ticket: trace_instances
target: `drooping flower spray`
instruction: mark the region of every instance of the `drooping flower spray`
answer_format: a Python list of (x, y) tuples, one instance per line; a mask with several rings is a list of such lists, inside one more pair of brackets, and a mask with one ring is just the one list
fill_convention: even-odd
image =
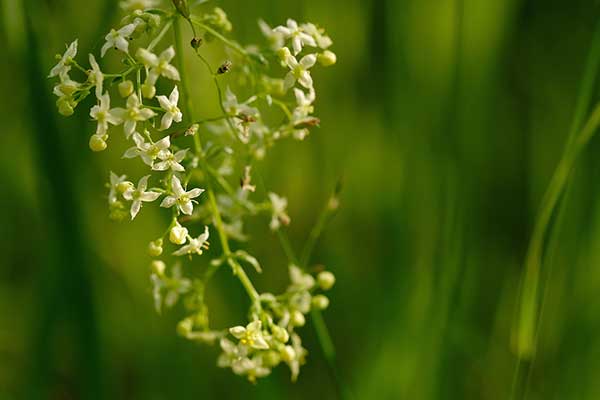
[[(97, 102), (88, 112), (95, 124), (88, 146), (95, 152), (106, 150), (117, 134), (131, 143), (122, 157), (147, 168), (142, 176), (130, 180), (128, 174), (110, 172), (108, 200), (109, 217), (116, 220), (133, 219), (148, 206), (160, 207), (170, 216), (170, 222), (148, 245), (148, 252), (152, 257), (150, 278), (156, 311), (162, 312), (183, 300), (187, 313), (177, 325), (177, 332), (188, 339), (219, 345), (222, 351), (217, 363), (252, 381), (267, 375), (279, 364), (287, 364), (295, 381), (308, 353), (302, 344), (299, 328), (305, 324), (308, 312), (328, 308), (329, 300), (323, 293), (334, 285), (335, 275), (322, 269), (315, 277), (292, 262), (289, 267), (290, 286), (279, 295), (256, 290), (246, 270), (263, 271), (259, 261), (241, 246), (248, 248), (244, 225), (249, 217), (262, 217), (274, 232), (291, 223), (286, 198), (268, 190), (260, 200), (252, 176), (253, 164), (264, 157), (280, 139), (303, 140), (320, 121), (313, 115), (316, 92), (311, 72), (317, 65), (328, 66), (336, 64), (336, 56), (330, 49), (332, 42), (323, 29), (311, 23), (299, 24), (292, 19), (273, 29), (263, 21), (258, 22), (266, 40), (266, 45), (243, 46), (228, 37), (233, 25), (221, 8), (206, 9), (204, 4), (191, 10), (185, 0), (174, 0), (162, 9), (158, 0), (126, 0), (119, 4), (128, 14), (106, 36), (99, 55), (88, 55), (89, 68), (77, 62), (78, 41), (73, 41), (48, 76), (59, 80), (54, 89), (58, 111), (65, 116), (71, 116), (86, 97), (94, 96)], [(223, 265), (228, 265), (250, 298), (249, 320), (228, 329), (217, 329), (211, 325), (204, 294), (212, 276)], [(193, 35), (189, 40), (200, 66), (210, 73), (214, 86), (201, 89), (217, 91), (219, 115), (198, 119), (192, 113), (190, 93), (181, 61), (181, 22), (190, 24)], [(195, 258), (207, 258), (205, 253), (215, 236), (223, 252), (218, 258), (201, 260), (205, 269), (200, 279), (186, 273), (186, 263)], [(206, 40), (223, 46), (230, 57), (218, 66), (211, 65), (203, 53)], [(102, 70), (98, 61), (105, 57), (119, 57), (123, 69), (110, 73)], [(240, 86), (222, 88), (222, 75), (236, 73)], [(172, 30), (173, 45), (163, 45)]]

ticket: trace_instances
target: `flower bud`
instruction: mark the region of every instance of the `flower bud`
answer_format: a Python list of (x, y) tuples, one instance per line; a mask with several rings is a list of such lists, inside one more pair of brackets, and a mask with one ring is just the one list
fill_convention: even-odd
[(163, 242), (162, 237), (158, 239), (150, 242), (148, 246), (148, 253), (152, 256), (156, 257), (161, 255), (163, 251)]
[(286, 329), (276, 325), (274, 325), (272, 329), (273, 337), (278, 341), (282, 343), (286, 343), (289, 339), (289, 335)]
[(304, 326), (305, 322), (305, 318), (303, 314), (299, 311), (298, 312), (297, 310), (293, 312), (291, 316), (291, 323), (295, 326), (299, 327)]
[(189, 10), (188, 5), (186, 0), (172, 0), (172, 2), (180, 14), (187, 19), (189, 18)]
[(328, 290), (332, 288), (335, 283), (336, 280), (334, 274), (328, 271), (323, 271), (318, 274), (317, 279), (318, 284), (322, 290)]
[(265, 365), (269, 367), (273, 367), (277, 366), (280, 362), (281, 361), (281, 357), (279, 353), (275, 351), (271, 350), (267, 351), (263, 354), (263, 361)]
[(73, 105), (74, 107), (74, 105), (69, 99), (65, 97), (61, 97), (57, 102), (58, 110), (60, 114), (67, 117), (73, 115), (74, 111)]
[(317, 309), (322, 310), (326, 309), (329, 305), (329, 300), (326, 296), (322, 295), (317, 295), (313, 297), (312, 302), (312, 306), (316, 308)]
[(290, 50), (286, 47), (281, 47), (277, 52), (277, 54), (281, 62), (284, 63), (291, 54)]
[(159, 260), (153, 260), (151, 264), (151, 268), (152, 272), (158, 275), (163, 275), (166, 269), (166, 265), (163, 261)]
[(323, 53), (319, 54), (317, 58), (320, 64), (326, 67), (330, 66), (335, 64), (337, 60), (336, 54), (329, 50), (325, 50)]
[(184, 132), (184, 136), (191, 136), (195, 135), (198, 131), (199, 129), (199, 125), (197, 124), (193, 124)]
[(145, 83), (141, 85), (141, 87), (142, 95), (146, 98), (150, 99), (154, 97), (156, 93), (156, 89), (155, 86)]
[(187, 239), (188, 234), (188, 230), (177, 222), (175, 226), (170, 230), (169, 236), (169, 240), (173, 243), (179, 245), (181, 245), (185, 243)]
[(90, 137), (89, 144), (90, 149), (95, 152), (99, 152), (104, 150), (108, 147), (103, 136), (97, 135), (95, 134)]
[(188, 317), (180, 321), (177, 325), (177, 329), (178, 334), (184, 337), (187, 337), (192, 331), (193, 326), (193, 322), (191, 318)]
[(118, 84), (118, 90), (120, 95), (124, 98), (128, 97), (129, 96), (133, 93), (134, 89), (134, 85), (132, 81), (131, 80), (127, 80)]
[(289, 345), (286, 345), (281, 351), (281, 358), (286, 362), (292, 362), (296, 357), (296, 353), (293, 347)]

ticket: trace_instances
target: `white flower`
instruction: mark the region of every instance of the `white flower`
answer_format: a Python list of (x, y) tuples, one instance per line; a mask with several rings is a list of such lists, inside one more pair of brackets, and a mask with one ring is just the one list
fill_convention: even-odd
[(174, 306), (177, 302), (181, 294), (184, 294), (189, 291), (192, 285), (190, 280), (186, 278), (182, 278), (181, 265), (177, 264), (172, 268), (171, 277), (164, 276), (164, 263), (162, 263), (161, 271), (155, 271), (150, 276), (153, 287), (153, 294), (156, 312), (160, 313), (162, 308), (163, 303), (168, 308)]
[(207, 247), (207, 241), (209, 237), (209, 231), (206, 225), (204, 232), (196, 238), (190, 238), (189, 243), (173, 253), (173, 255), (179, 256), (195, 254), (200, 255), (203, 253), (203, 249)]
[(175, 55), (175, 51), (172, 46), (165, 50), (158, 56), (144, 48), (139, 48), (136, 53), (137, 57), (143, 64), (147, 68), (148, 72), (146, 80), (146, 85), (154, 86), (159, 76), (163, 76), (171, 80), (180, 81), (180, 76), (177, 70), (170, 62)]
[(260, 29), (269, 42), (272, 49), (277, 50), (284, 46), (285, 40), (284, 35), (278, 31), (274, 31), (264, 20), (260, 19), (258, 22)]
[(290, 369), (291, 373), (291, 377), (292, 383), (296, 381), (299, 374), (300, 366), (305, 363), (305, 358), (307, 354), (306, 349), (302, 347), (301, 339), (296, 333), (292, 333), (291, 337), (293, 353), (294, 357), (289, 360), (284, 360), (288, 365)]
[(152, 167), (154, 166), (154, 160), (164, 153), (169, 152), (167, 150), (170, 146), (170, 137), (167, 136), (155, 143), (151, 143), (145, 142), (143, 137), (138, 132), (134, 132), (133, 139), (135, 145), (124, 152), (123, 158), (133, 158), (138, 156), (142, 159), (144, 163)]
[(269, 197), (272, 207), (272, 218), (270, 224), (270, 228), (273, 230), (277, 230), (280, 226), (282, 222), (285, 225), (289, 224), (291, 218), (286, 214), (287, 203), (287, 199), (279, 196), (273, 192), (269, 193)]
[(126, 180), (126, 175), (123, 175), (119, 176), (114, 173), (111, 170), (110, 175), (110, 189), (108, 197), (109, 204), (115, 203), (118, 199), (118, 195), (119, 191), (118, 186)]
[(232, 116), (236, 116), (242, 114), (247, 116), (256, 117), (260, 114), (257, 108), (249, 106), (256, 98), (252, 97), (243, 103), (239, 103), (237, 97), (231, 90), (228, 86), (225, 95), (225, 100), (223, 101), (223, 105), (227, 113)]
[(265, 339), (263, 335), (262, 328), (262, 323), (259, 319), (250, 323), (246, 327), (240, 326), (236, 326), (229, 329), (229, 332), (240, 341), (241, 344), (248, 346), (252, 348), (262, 350), (269, 349), (269, 346)]
[(146, 191), (149, 175), (146, 175), (139, 180), (137, 188), (131, 187), (123, 193), (123, 197), (127, 200), (132, 201), (131, 210), (130, 208), (131, 219), (133, 220), (140, 210), (143, 202), (151, 202), (156, 200), (160, 196), (160, 192)]
[(179, 94), (177, 86), (175, 86), (170, 95), (168, 99), (165, 95), (157, 96), (157, 98), (161, 107), (166, 111), (162, 118), (161, 123), (161, 130), (169, 129), (173, 121), (177, 122), (181, 122), (182, 118), (182, 114), (180, 110), (177, 105), (179, 98)]
[(231, 367), (235, 363), (246, 357), (248, 353), (248, 347), (244, 346), (239, 346), (235, 344), (231, 341), (223, 337), (220, 341), (220, 346), (223, 351), (220, 355), (218, 359), (217, 364), (220, 368)]
[(150, 8), (154, 8), (158, 6), (159, 1), (155, 0), (125, 0), (118, 3), (123, 10), (128, 11), (142, 10)]
[(284, 82), (284, 87), (286, 90), (292, 87), (296, 81), (306, 88), (312, 88), (313, 82), (309, 69), (316, 63), (317, 57), (315, 54), (310, 54), (305, 56), (298, 62), (294, 56), (290, 55), (286, 57), (285, 61), (290, 70), (286, 76)]
[(257, 355), (251, 359), (247, 358), (242, 358), (232, 364), (232, 370), (235, 374), (240, 375), (246, 375), (248, 380), (253, 383), (256, 381), (256, 378), (264, 377), (270, 374), (271, 369), (263, 366), (263, 358)]
[(175, 154), (169, 151), (160, 152), (158, 156), (161, 160), (153, 165), (152, 169), (156, 171), (165, 171), (169, 169), (175, 172), (184, 172), (185, 168), (179, 163), (185, 158), (187, 152), (187, 148), (176, 152)]
[(304, 272), (298, 267), (294, 265), (290, 265), (289, 269), (290, 279), (292, 284), (289, 289), (291, 291), (304, 291), (312, 289), (315, 284), (315, 279), (311, 275)]
[(71, 43), (57, 64), (52, 68), (48, 77), (52, 77), (59, 76), (61, 80), (65, 80), (69, 77), (67, 75), (71, 68), (69, 64), (70, 60), (74, 58), (77, 53), (78, 41), (77, 39)]
[(317, 46), (322, 49), (326, 49), (331, 46), (333, 42), (330, 37), (324, 34), (324, 30), (316, 27), (313, 23), (306, 23), (301, 25), (301, 29), (305, 32), (310, 35), (315, 39)]
[(108, 127), (109, 123), (113, 125), (117, 125), (123, 122), (122, 120), (115, 111), (110, 109), (110, 98), (108, 92), (98, 97), (100, 104), (92, 107), (90, 111), (90, 116), (98, 123), (96, 131), (96, 135), (102, 136), (106, 134)]
[(92, 68), (89, 74), (89, 79), (91, 83), (95, 85), (96, 89), (95, 90), (96, 97), (99, 98), (102, 96), (103, 90), (103, 84), (104, 76), (95, 58), (92, 54), (89, 54), (89, 61)]
[(169, 235), (169, 239), (172, 243), (180, 245), (184, 244), (187, 240), (188, 232), (187, 228), (184, 227), (179, 224), (179, 222), (176, 222), (176, 225), (171, 228)]
[(81, 87), (81, 83), (71, 80), (67, 75), (60, 83), (54, 86), (53, 90), (53, 94), (59, 97), (70, 97)]
[(136, 28), (136, 24), (132, 23), (126, 25), (118, 30), (112, 29), (105, 37), (106, 42), (103, 46), (101, 50), (101, 56), (103, 57), (108, 49), (114, 48), (128, 54), (129, 42), (129, 37), (132, 35)]
[(134, 92), (127, 100), (126, 104), (127, 108), (126, 109), (120, 108), (116, 108), (112, 111), (124, 121), (124, 131), (127, 138), (129, 138), (134, 132), (136, 128), (137, 122), (146, 120), (153, 117), (156, 114), (151, 109), (145, 108), (140, 108), (141, 104), (140, 100)]
[(315, 99), (315, 92), (313, 88), (310, 88), (308, 94), (298, 88), (294, 88), (294, 92), (296, 99), (297, 103), (297, 107), (294, 109), (293, 116), (295, 120), (298, 120), (306, 117), (312, 113), (314, 109), (312, 105)]
[(162, 207), (169, 208), (173, 206), (173, 205), (177, 205), (181, 212), (188, 215), (191, 215), (193, 211), (193, 207), (192, 200), (193, 199), (201, 195), (205, 189), (195, 188), (189, 191), (185, 191), (182, 186), (180, 180), (174, 175), (171, 183), (173, 195), (165, 197), (160, 206)]
[(292, 47), (294, 51), (294, 55), (297, 55), (302, 49), (304, 45), (316, 47), (317, 45), (313, 37), (303, 31), (298, 25), (296, 21), (292, 19), (287, 19), (287, 27), (279, 26), (274, 29), (274, 31), (283, 34), (286, 39), (291, 39), (292, 43)]

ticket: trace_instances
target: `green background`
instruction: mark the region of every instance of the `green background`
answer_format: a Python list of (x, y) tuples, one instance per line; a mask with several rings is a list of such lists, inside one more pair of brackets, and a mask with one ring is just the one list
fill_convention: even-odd
[[(333, 39), (338, 65), (314, 72), (318, 96), (316, 107), (322, 125), (303, 142), (287, 141), (276, 146), (260, 169), (268, 189), (288, 196), (292, 223), (288, 229), (293, 245), (299, 250), (338, 178), (344, 177), (340, 211), (319, 241), (312, 263), (322, 263), (338, 276), (325, 317), (335, 343), (341, 384), (356, 399), (508, 399), (512, 391), (529, 399), (600, 399), (600, 263), (599, 141), (594, 138), (578, 162), (567, 191), (542, 270), (543, 305), (535, 359), (521, 364), (515, 389), (514, 325), (524, 258), (539, 202), (564, 149), (600, 9), (597, 1), (520, 0), (300, 0), (293, 1), (227, 0), (212, 2), (226, 10), (235, 26), (233, 36), (245, 45), (261, 39), (256, 21), (260, 16), (272, 25), (282, 24), (288, 16), (324, 25)], [(66, 399), (288, 399), (335, 398), (336, 390), (310, 324), (301, 330), (310, 356), (296, 384), (289, 383), (289, 371), (282, 366), (255, 386), (215, 365), (218, 350), (186, 341), (174, 333), (180, 309), (159, 317), (153, 310), (145, 245), (164, 229), (165, 214), (149, 207), (132, 223), (117, 224), (108, 220), (104, 186), (110, 169), (128, 166), (114, 150), (94, 155), (86, 145), (93, 128), (83, 104), (69, 120), (57, 114), (46, 75), (64, 45), (79, 37), (79, 60), (86, 63), (88, 51), (99, 52), (104, 34), (122, 18), (114, 2), (69, 0), (2, 0), (0, 30), (0, 211), (0, 399), (35, 398)], [(250, 250), (262, 261), (265, 273), (251, 278), (262, 292), (285, 287), (287, 265), (276, 236), (266, 230), (268, 219), (255, 219)], [(208, 291), (213, 323), (228, 327), (243, 318), (248, 302), (238, 282), (223, 268)], [(214, 106), (215, 92), (197, 59), (185, 55), (199, 112)], [(219, 58), (208, 44), (206, 54)], [(600, 98), (594, 87), (592, 102)]]

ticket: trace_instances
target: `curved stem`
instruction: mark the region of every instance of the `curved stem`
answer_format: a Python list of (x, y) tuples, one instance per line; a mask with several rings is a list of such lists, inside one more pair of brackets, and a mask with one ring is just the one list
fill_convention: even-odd
[[(207, 178), (206, 182), (209, 201), (213, 214), (215, 227), (218, 233), (222, 249), (229, 265), (232, 267), (233, 272), (239, 279), (255, 306), (260, 309), (259, 295), (249, 278), (240, 264), (231, 255), (231, 251), (226, 233), (223, 225), (222, 218), (219, 211), (211, 181)], [(193, 120), (191, 99), (190, 99), (185, 70), (183, 62), (183, 48), (181, 38), (180, 20), (176, 19), (174, 26), (176, 51), (178, 56), (178, 60), (181, 78), (182, 93), (188, 98), (185, 102), (186, 113), (188, 119)], [(200, 161), (202, 168), (208, 177), (209, 173), (199, 135), (193, 135), (195, 152)]]
[(244, 57), (248, 57), (248, 52), (242, 47), (238, 44), (228, 39), (215, 30), (209, 26), (200, 21), (197, 17), (191, 16), (190, 20), (193, 24), (198, 26), (208, 32), (215, 37), (234, 50)]

